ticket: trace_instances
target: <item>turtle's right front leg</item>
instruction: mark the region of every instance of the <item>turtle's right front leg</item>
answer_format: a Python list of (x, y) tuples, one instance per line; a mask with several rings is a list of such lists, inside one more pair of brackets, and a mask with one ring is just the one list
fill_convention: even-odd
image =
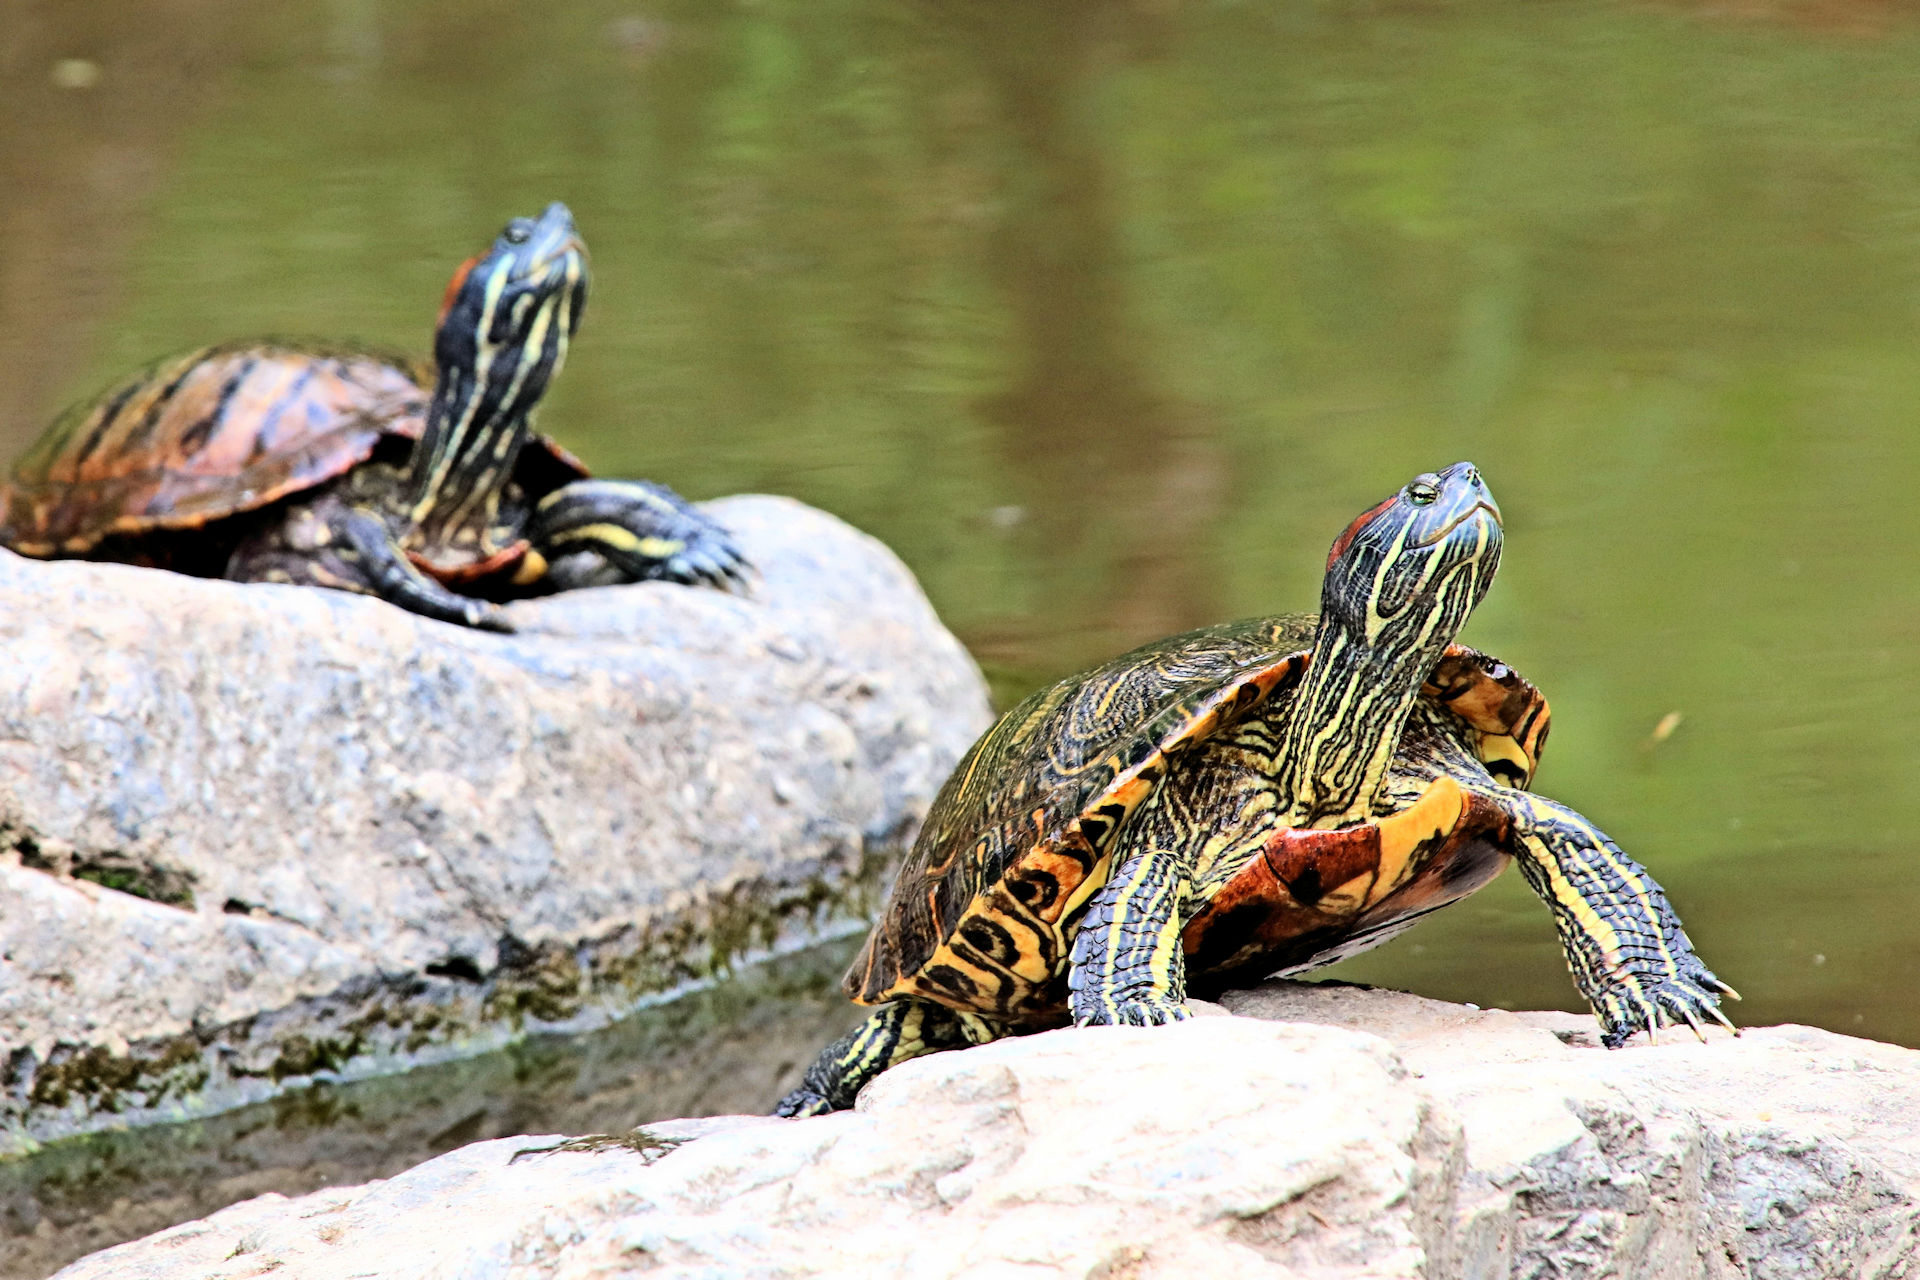
[(233, 551), (225, 576), (234, 581), (267, 581), (324, 587), (377, 596), (411, 612), (442, 621), (493, 631), (509, 632), (513, 629), (497, 606), (456, 593), (418, 568), (395, 541), (386, 521), (375, 511), (328, 495), (313, 503), (298, 503), (288, 508), (280, 521), (257, 532)]
[(1071, 1009), (1075, 1025), (1160, 1025), (1191, 1017), (1185, 1003), (1185, 962), (1182, 944), (1183, 905), (1192, 891), (1188, 857), (1174, 848), (1178, 833), (1165, 832), (1171, 839), (1155, 840), (1155, 831), (1164, 827), (1162, 809), (1156, 797), (1111, 853), (1115, 866), (1106, 884), (1090, 899), (1073, 940), (1068, 978)]
[(932, 1002), (909, 998), (885, 1004), (843, 1037), (830, 1044), (807, 1070), (800, 1085), (777, 1104), (774, 1116), (803, 1117), (851, 1108), (861, 1088), (893, 1065), (927, 1054), (989, 1042), (1006, 1035), (1005, 1029), (974, 1014), (962, 1013)]

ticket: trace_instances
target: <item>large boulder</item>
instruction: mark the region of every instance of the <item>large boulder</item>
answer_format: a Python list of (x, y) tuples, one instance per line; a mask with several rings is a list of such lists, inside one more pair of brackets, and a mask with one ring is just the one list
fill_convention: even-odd
[(179, 1117), (256, 1099), (321, 1074), (350, 1077), (478, 1051), (534, 1028), (585, 1028), (752, 954), (807, 941), (860, 916), (954, 762), (990, 718), (982, 679), (898, 560), (876, 541), (793, 501), (751, 496), (711, 504), (759, 570), (748, 594), (657, 584), (585, 591), (510, 606), (519, 633), (500, 637), (428, 621), (365, 597), (301, 588), (202, 581), (128, 567), (24, 560), (0, 551), (0, 1153), (103, 1125)]
[(289, 1199), (265, 1196), (73, 1264), (58, 1280), (231, 1280), (264, 1275), (313, 1280), (365, 1275), (480, 1280), (653, 1276), (1127, 1277), (1492, 1280), (1496, 1277), (1762, 1278), (1903, 1277), (1920, 1264), (1920, 1053), (1794, 1026), (1602, 1051), (1583, 1017), (1482, 1012), (1388, 992), (1275, 984), (1231, 999), (1243, 1016), (1209, 1017), (1167, 1027), (1064, 1030), (931, 1057), (892, 1070), (864, 1092), (856, 1112), (798, 1121), (737, 1117), (654, 1126), (693, 1141), (656, 1159), (627, 1151), (513, 1157), (536, 1139), (480, 1142), (384, 1181)]

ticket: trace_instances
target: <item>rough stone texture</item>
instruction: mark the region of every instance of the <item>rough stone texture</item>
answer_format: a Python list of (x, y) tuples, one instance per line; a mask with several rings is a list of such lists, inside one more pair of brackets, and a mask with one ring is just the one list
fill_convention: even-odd
[(1485, 1012), (1408, 995), (1329, 984), (1271, 983), (1226, 997), (1228, 1008), (1250, 1017), (1309, 1021), (1385, 1037), (1428, 1094), (1461, 1121), (1466, 1141), (1453, 1235), (1457, 1251), (1438, 1275), (1472, 1277), (1747, 1277), (1770, 1280), (1920, 1276), (1920, 1052), (1801, 1026), (1750, 1029), (1737, 1039), (1717, 1031), (1705, 1045), (1675, 1030), (1616, 1052), (1600, 1050), (1593, 1019), (1575, 1014)]
[(509, 1163), (526, 1138), (475, 1144), (382, 1182), (288, 1199), (267, 1196), (75, 1263), (60, 1280), (419, 1277), (501, 1280), (732, 1276), (1063, 1277), (1348, 1277), (1468, 1280), (1527, 1277), (1903, 1277), (1920, 1267), (1920, 1053), (1794, 1026), (1609, 1053), (1592, 1045), (1591, 1025), (1570, 1015), (1485, 1013), (1392, 993), (1274, 984), (1231, 1000), (1245, 1016), (1198, 1019), (1168, 1028), (1067, 1030), (919, 1060), (880, 1078), (851, 1113), (800, 1121), (730, 1118), (655, 1126), (695, 1140), (651, 1163), (633, 1153), (555, 1153)]
[(792, 501), (755, 496), (712, 504), (761, 572), (750, 596), (653, 583), (511, 605), (520, 633), (503, 638), (427, 621), (370, 599), (311, 589), (198, 581), (134, 568), (0, 559), (0, 1152), (113, 1122), (178, 1116), (256, 1098), (319, 1073), (361, 1074), (488, 1047), (530, 1027), (593, 1025), (752, 951), (799, 942), (859, 910), (955, 761), (989, 718), (984, 687), (971, 660), (939, 623), (907, 570), (879, 543)]
[(469, 1143), (531, 1133), (608, 1131), (676, 1117), (764, 1113), (794, 1085), (822, 1045), (842, 1033), (859, 1015), (840, 992), (839, 981), (860, 939), (850, 936), (744, 966), (712, 984), (638, 1011), (602, 1029), (573, 1035), (529, 1037), (501, 1050), (368, 1079), (310, 1088), (181, 1124), (147, 1125), (51, 1144), (28, 1156), (0, 1161), (0, 1278), (38, 1280), (76, 1259), (272, 1191), (290, 1196), (389, 1177)]

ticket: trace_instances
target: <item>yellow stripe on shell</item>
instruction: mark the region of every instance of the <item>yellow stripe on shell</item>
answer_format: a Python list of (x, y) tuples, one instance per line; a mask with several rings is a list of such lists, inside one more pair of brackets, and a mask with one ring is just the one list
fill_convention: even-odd
[[(1077, 815), (1051, 840), (1041, 831), (1035, 845), (1011, 863), (1004, 874), (972, 898), (927, 960), (872, 997), (855, 996), (860, 1003), (877, 1004), (906, 995), (917, 995), (958, 1009), (951, 995), (922, 980), (922, 974), (941, 964), (975, 975), (982, 970), (954, 953), (951, 943), (969, 920), (1000, 915), (995, 890), (1001, 891), (1006, 902), (1019, 903), (1003, 886), (1015, 871), (1031, 869), (1049, 873), (1064, 891), (1042, 916), (1021, 905), (1015, 919), (1044, 923), (1050, 929), (1058, 955), (1065, 956), (1066, 938), (1061, 922), (1071, 920), (1111, 878), (1113, 844), (1141, 802), (1152, 793), (1158, 781), (1142, 775), (1165, 768), (1169, 747), (1210, 736), (1229, 712), (1245, 713), (1270, 693), (1281, 678), (1294, 669), (1299, 656), (1293, 654), (1215, 692), (1196, 707), (1184, 730), (1119, 774), (1083, 806), (1081, 813), (1117, 805), (1123, 811), (1108, 829), (1106, 845), (1097, 850), (1088, 843)], [(961, 795), (975, 782), (974, 770), (993, 755), (988, 743), (1024, 728), (1053, 711), (1071, 690), (1057, 685), (1054, 696), (1041, 698), (1021, 726), (1013, 726), (1010, 712), (977, 744), (965, 775), (954, 795)], [(1078, 882), (1069, 884), (1083, 860), (1063, 850), (1074, 846), (1095, 856)], [(1249, 685), (1261, 695), (1239, 704), (1237, 700)], [(1052, 975), (1048, 971), (1032, 986), (1035, 993)], [(1035, 818), (1044, 822), (1044, 809)]]
[(511, 580), (515, 586), (529, 586), (543, 578), (550, 568), (549, 562), (542, 554), (535, 550), (529, 549), (523, 557)]
[(1509, 735), (1475, 733), (1473, 745), (1476, 757), (1484, 764), (1490, 765), (1496, 762), (1506, 762), (1518, 767), (1520, 775), (1519, 786), (1524, 787), (1531, 779), (1537, 760), (1523, 745)]
[(1415, 803), (1397, 814), (1377, 820), (1379, 859), (1372, 888), (1365, 897), (1364, 906), (1373, 905), (1400, 887), (1409, 877), (1413, 855), (1424, 846), (1453, 832), (1458, 827), (1466, 806), (1464, 791), (1452, 777), (1442, 776), (1431, 782)]

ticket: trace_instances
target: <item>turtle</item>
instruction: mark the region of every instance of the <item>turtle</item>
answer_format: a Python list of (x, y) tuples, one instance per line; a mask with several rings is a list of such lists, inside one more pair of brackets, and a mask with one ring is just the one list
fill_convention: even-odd
[(587, 295), (587, 254), (568, 207), (556, 201), (537, 217), (512, 219), (489, 248), (456, 269), (441, 305), (432, 366), (369, 348), (271, 341), (234, 342), (166, 358), (66, 413), (18, 460), (0, 494), (0, 544), (28, 556), (126, 561), (208, 577), (316, 585), (375, 595), (426, 617), (497, 631), (511, 630), (498, 601), (600, 583), (654, 579), (725, 586), (742, 582), (747, 563), (725, 531), (666, 487), (645, 481), (592, 479), (578, 459), (531, 428), (533, 411), (564, 359)]
[(1549, 705), (1538, 689), (1502, 661), (1454, 641), (1494, 578), (1504, 537), (1500, 510), (1477, 467), (1464, 461), (1414, 480), (1356, 518), (1330, 547), (1318, 613), (1245, 619), (1154, 642), (1033, 694), (1003, 716), (973, 745), (941, 789), (844, 986), (855, 1002), (879, 1007), (822, 1052), (774, 1113), (797, 1117), (850, 1107), (861, 1086), (894, 1064), (924, 1054), (1065, 1025), (1161, 1025), (1190, 1016), (1185, 999), (1313, 969), (1374, 946), (1487, 883), (1511, 860), (1550, 908), (1574, 981), (1595, 1011), (1607, 1047), (1620, 1047), (1637, 1030), (1684, 1022), (1698, 1032), (1734, 992), (1701, 962), (1660, 885), (1586, 817), (1529, 789), (1548, 734)]

